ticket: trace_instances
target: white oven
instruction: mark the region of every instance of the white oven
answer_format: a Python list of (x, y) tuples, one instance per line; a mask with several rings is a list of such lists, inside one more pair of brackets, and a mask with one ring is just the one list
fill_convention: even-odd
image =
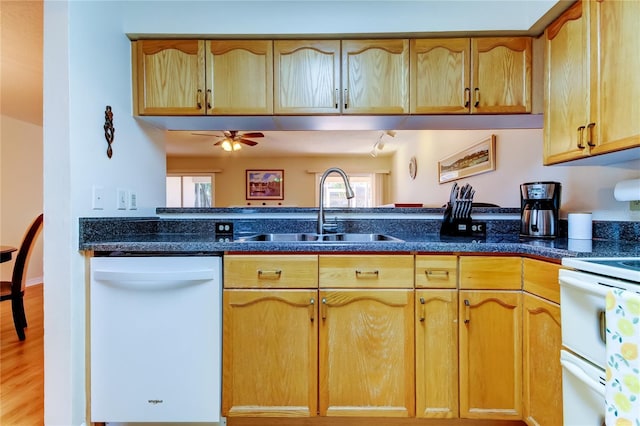
[(605, 426), (606, 404), (605, 400), (607, 385), (605, 378), (607, 329), (606, 318), (606, 297), (611, 289), (619, 289), (640, 293), (640, 258), (564, 258), (562, 262), (563, 266), (574, 269), (560, 269), (559, 276), (561, 299), (562, 340), (561, 362), (563, 369), (563, 405), (565, 426)]

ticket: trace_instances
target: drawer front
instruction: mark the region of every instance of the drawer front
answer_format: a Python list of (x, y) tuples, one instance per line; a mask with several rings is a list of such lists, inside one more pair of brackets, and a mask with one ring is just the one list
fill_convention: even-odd
[(229, 255), (224, 257), (224, 288), (318, 288), (318, 259), (316, 255)]
[(536, 295), (556, 303), (560, 303), (560, 296), (559, 273), (561, 265), (549, 262), (525, 258), (523, 261), (523, 288), (525, 291)]
[(460, 276), (460, 289), (492, 289), (519, 290), (523, 287), (521, 283), (522, 277), (522, 261), (520, 257), (482, 256), (461, 256), (459, 260)]
[(414, 259), (412, 255), (323, 255), (319, 255), (319, 284), (321, 288), (413, 288), (414, 282)]
[(457, 283), (458, 273), (457, 256), (443, 256), (417, 255), (415, 259), (415, 284), (416, 288), (457, 288)]

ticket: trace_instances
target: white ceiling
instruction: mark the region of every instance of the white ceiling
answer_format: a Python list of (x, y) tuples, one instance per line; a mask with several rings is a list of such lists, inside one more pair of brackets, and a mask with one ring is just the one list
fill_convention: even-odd
[[(38, 125), (42, 125), (43, 19), (43, 0), (32, 0), (14, 1), (0, 0), (1, 32), (0, 114)], [(357, 155), (368, 155), (380, 135), (380, 131), (374, 130), (352, 131), (348, 130), (316, 131), (276, 131), (266, 128), (262, 129), (246, 127), (226, 130), (240, 130), (263, 131), (265, 137), (258, 140), (259, 144), (254, 147), (247, 147), (237, 154), (251, 156), (318, 155), (346, 154)], [(565, 0), (544, 2), (551, 11), (533, 7), (541, 5), (536, 1), (512, 0), (495, 1), (491, 0), (473, 0), (482, 4), (485, 11), (484, 16), (474, 16), (475, 21), (489, 25), (506, 5), (520, 4), (528, 14), (533, 8), (539, 16), (532, 19), (534, 23), (528, 33), (538, 32), (573, 1)], [(225, 155), (219, 147), (213, 148), (214, 138), (192, 135), (190, 131), (167, 131), (166, 140), (167, 155), (193, 156)], [(424, 0), (439, 7), (440, 13), (460, 14), (465, 12), (464, 2)], [(386, 146), (380, 155), (389, 155), (396, 149), (402, 138), (392, 138), (385, 136)], [(390, 125), (380, 125), (381, 129), (396, 130)], [(208, 130), (198, 127), (198, 133)], [(221, 132), (211, 131), (215, 135)]]

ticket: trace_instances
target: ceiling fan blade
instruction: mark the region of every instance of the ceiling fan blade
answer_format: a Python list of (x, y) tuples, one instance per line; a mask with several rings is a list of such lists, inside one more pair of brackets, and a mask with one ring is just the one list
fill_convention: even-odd
[(257, 142), (247, 139), (246, 139), (243, 137), (240, 138), (236, 140), (239, 142), (245, 144), (249, 146), (254, 146), (258, 144)]
[(259, 138), (264, 137), (264, 134), (260, 132), (251, 132), (247, 133), (244, 133), (240, 136), (243, 138)]

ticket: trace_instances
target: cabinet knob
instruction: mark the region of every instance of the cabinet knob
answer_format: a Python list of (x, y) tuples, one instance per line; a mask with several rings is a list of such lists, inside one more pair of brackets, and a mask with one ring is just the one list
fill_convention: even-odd
[(197, 91), (196, 103), (197, 101), (197, 107), (198, 109), (202, 109), (202, 91), (203, 90), (199, 89)]
[(421, 310), (420, 319), (419, 317), (420, 322), (424, 322), (426, 317), (425, 306), (426, 302), (424, 298), (425, 297), (420, 297), (419, 301), (420, 301), (421, 306)]
[(465, 100), (464, 107), (467, 108), (469, 107), (470, 103), (470, 88), (465, 88), (464, 91), (465, 92), (464, 96)]
[(480, 95), (479, 88), (475, 88), (474, 91), (474, 96), (475, 100), (474, 107), (478, 107), (480, 102)]
[(467, 299), (464, 300), (465, 310), (465, 316), (464, 323), (467, 324), (470, 322), (470, 301)]

